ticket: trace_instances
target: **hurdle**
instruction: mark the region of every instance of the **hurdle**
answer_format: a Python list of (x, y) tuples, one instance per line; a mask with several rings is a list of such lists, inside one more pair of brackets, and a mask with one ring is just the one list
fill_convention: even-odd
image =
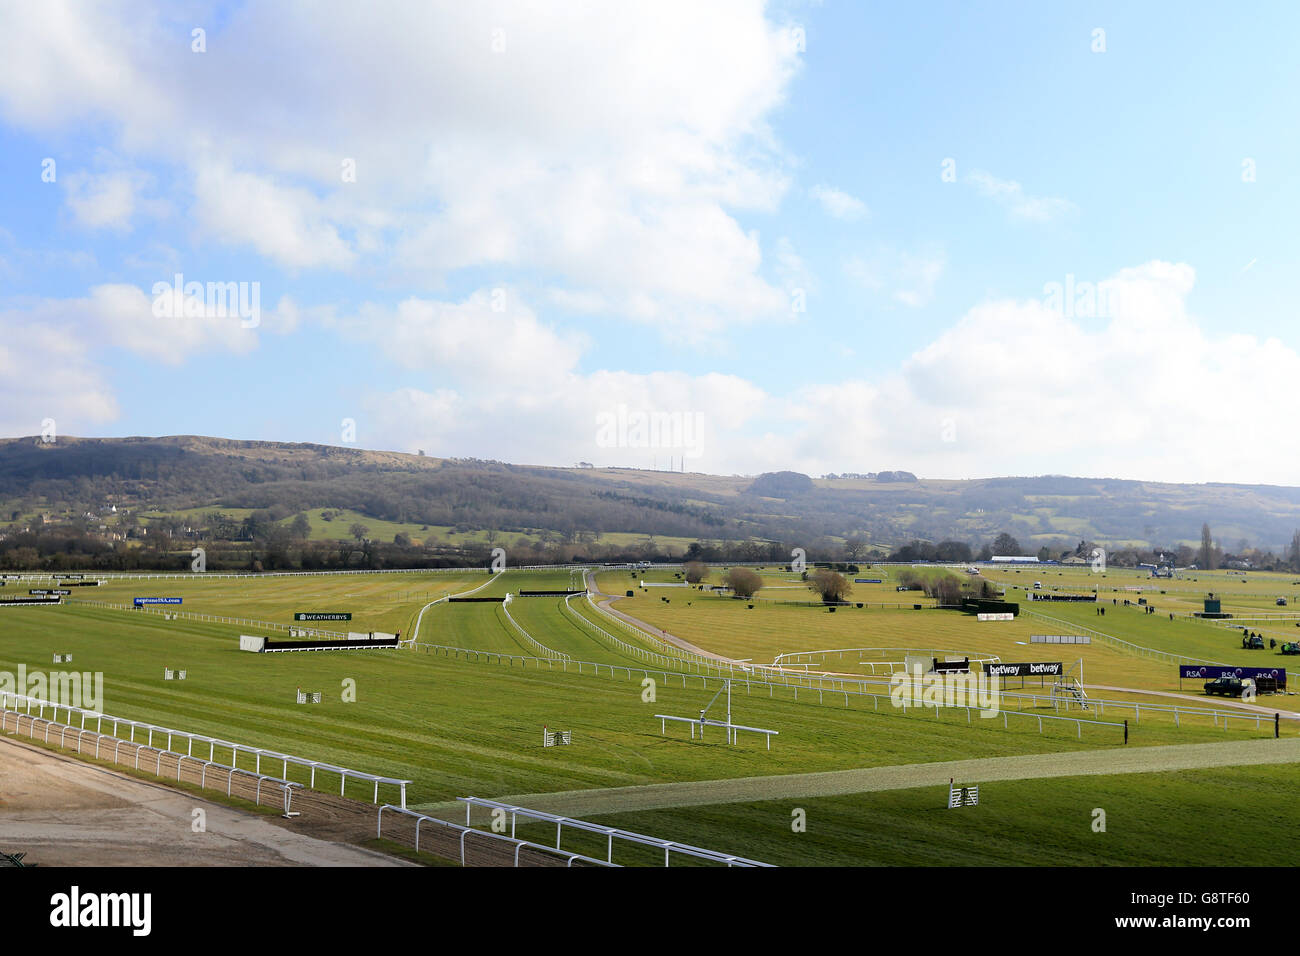
[(322, 703), (322, 692), (304, 692), (299, 688), (297, 692), (296, 704)]
[(571, 731), (563, 731), (551, 732), (544, 726), (543, 739), (543, 748), (564, 745), (571, 745), (572, 741)]
[(178, 670), (174, 670), (171, 668), (164, 667), (164, 680), (186, 680), (186, 670), (182, 669)]
[(947, 807), (951, 809), (966, 806), (977, 806), (979, 802), (979, 786), (961, 787), (954, 786), (954, 778), (950, 778)]
[(72, 663), (72, 654), (56, 654), (53, 655), (53, 663), (57, 664), (64, 663)]

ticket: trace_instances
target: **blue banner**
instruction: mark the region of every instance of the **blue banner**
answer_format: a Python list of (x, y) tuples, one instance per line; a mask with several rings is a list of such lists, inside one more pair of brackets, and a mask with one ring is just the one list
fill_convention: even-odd
[(182, 598), (176, 597), (136, 597), (132, 600), (135, 606), (152, 605), (178, 605), (182, 603)]
[(855, 579), (855, 583), (864, 584), (879, 584), (883, 583), (882, 579)]
[(1286, 686), (1286, 670), (1282, 667), (1275, 668), (1259, 667), (1198, 665), (1179, 665), (1179, 679), (1193, 679), (1212, 680), (1224, 676), (1247, 678), (1269, 677), (1275, 679), (1280, 688)]

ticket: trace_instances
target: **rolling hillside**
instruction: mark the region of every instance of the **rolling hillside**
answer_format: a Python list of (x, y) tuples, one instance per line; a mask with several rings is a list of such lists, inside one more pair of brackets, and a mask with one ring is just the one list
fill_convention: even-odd
[[(118, 509), (154, 515), (268, 509), (280, 515), (330, 509), (394, 526), (441, 529), (481, 537), (484, 531), (519, 534), (642, 536), (679, 540), (756, 540), (814, 542), (862, 533), (873, 546), (889, 548), (914, 538), (981, 542), (1008, 531), (1028, 547), (1051, 541), (1086, 539), (1113, 546), (1198, 544), (1202, 522), (1209, 522), (1225, 548), (1241, 542), (1282, 551), (1300, 523), (1300, 488), (1219, 484), (1189, 485), (1054, 476), (943, 480), (917, 480), (850, 478), (799, 480), (597, 468), (549, 468), (475, 460), (446, 459), (323, 445), (244, 441), (190, 436), (83, 439), (60, 436), (55, 444), (31, 438), (0, 440), (0, 527), (26, 525), (37, 515), (78, 516)], [(337, 536), (344, 536), (348, 519), (342, 519)]]

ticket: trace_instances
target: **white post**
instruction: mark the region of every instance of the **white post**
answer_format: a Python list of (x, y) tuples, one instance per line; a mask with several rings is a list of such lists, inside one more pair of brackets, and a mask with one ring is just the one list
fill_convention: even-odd
[(727, 689), (727, 721), (729, 725), (732, 723), (731, 700), (731, 680), (727, 679), (726, 683)]

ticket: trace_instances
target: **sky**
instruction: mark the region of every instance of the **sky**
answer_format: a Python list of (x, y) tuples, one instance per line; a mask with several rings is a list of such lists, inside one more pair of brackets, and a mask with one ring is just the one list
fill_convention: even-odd
[(1295, 413), (1300, 136), (1295, 4), (1253, 3), (1246, 12), (1200, 3), (826, 3), (731, 0), (598, 3), (44, 2), (0, 5), (0, 432), (3, 436), (196, 435), (351, 446), (547, 465), (596, 464), (738, 474), (790, 469), (814, 475), (903, 469), (931, 478), (1056, 474), (1169, 481), (1296, 484)]

